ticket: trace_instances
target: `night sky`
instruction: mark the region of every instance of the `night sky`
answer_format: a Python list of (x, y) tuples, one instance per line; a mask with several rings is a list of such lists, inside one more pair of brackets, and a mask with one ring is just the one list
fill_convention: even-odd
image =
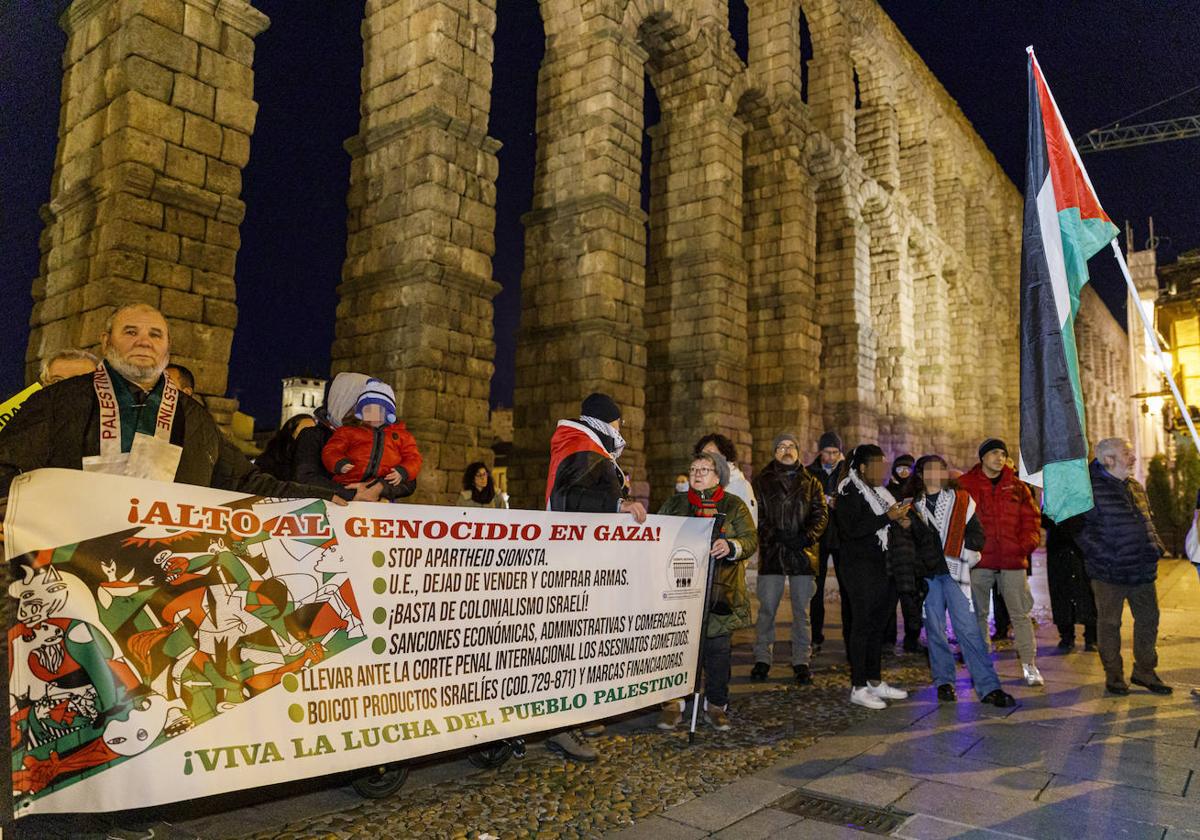
[[(344, 255), (349, 158), (341, 144), (358, 130), (361, 4), (345, 0), (254, 0), (273, 23), (256, 41), (256, 95), (260, 108), (242, 195), (247, 205), (237, 269), (239, 322), (230, 367), (230, 391), (263, 426), (277, 422), (282, 377), (301, 374), (328, 375), (338, 280)], [(1195, 57), (1200, 38), (1197, 2), (1099, 4), (884, 1), (882, 5), (975, 126), (1010, 177), (1023, 189), (1026, 104), (1025, 45), (1033, 44), (1072, 133), (1077, 136), (1200, 83)], [(48, 199), (56, 140), (63, 36), (47, 0), (13, 0), (0, 4), (0, 290), (0, 395), (21, 388), (30, 308), (29, 286), (37, 272), (38, 207)], [(490, 134), (501, 141), (494, 278), (504, 287), (496, 302), (497, 369), (492, 388), (493, 405), (510, 405), (523, 252), (522, 214), (529, 209), (532, 192), (537, 71), (544, 50), (541, 23), (534, 0), (499, 0)], [(1200, 245), (1200, 202), (1196, 202), (1200, 139), (1085, 156), (1084, 162), (1106, 210), (1119, 226), (1133, 220), (1137, 246), (1145, 245), (1147, 216), (1154, 215), (1161, 263)], [(1110, 256), (1093, 259), (1092, 280), (1118, 317), (1124, 319), (1123, 284)], [(1200, 113), (1200, 90), (1130, 120), (1136, 122)], [(734, 39), (744, 48), (745, 33), (735, 9)]]

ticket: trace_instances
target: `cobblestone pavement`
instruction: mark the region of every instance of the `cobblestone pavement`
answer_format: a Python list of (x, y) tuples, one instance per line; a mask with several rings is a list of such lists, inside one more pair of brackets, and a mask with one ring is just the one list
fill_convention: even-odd
[[(788, 642), (778, 644), (770, 681), (750, 683), (752, 630), (735, 634), (730, 732), (718, 733), (700, 722), (694, 746), (688, 746), (686, 730), (666, 734), (656, 729), (657, 709), (610, 722), (608, 733), (593, 741), (601, 757), (592, 765), (567, 762), (549, 753), (538, 741), (530, 743), (527, 756), (495, 770), (478, 771), (459, 756), (435, 761), (415, 770), (404, 788), (385, 800), (365, 800), (327, 780), (311, 780), (283, 789), (265, 789), (142, 812), (69, 818), (30, 818), (18, 825), (17, 837), (102, 837), (109, 836), (154, 838), (237, 837), (264, 840), (271, 838), (497, 838), (504, 839), (595, 838), (711, 792), (778, 761), (820, 739), (841, 732), (872, 713), (847, 703), (849, 679), (839, 632), (836, 583), (830, 575), (825, 650), (814, 659), (814, 685), (801, 687), (792, 684)], [(923, 656), (885, 655), (885, 679), (894, 684), (915, 687), (929, 684), (928, 669)], [(788, 639), (790, 616), (785, 598), (779, 612), (778, 639)]]
[[(866, 713), (846, 702), (847, 668), (839, 666), (822, 669), (812, 687), (777, 686), (739, 694), (733, 703), (733, 730), (722, 734), (702, 726), (692, 747), (688, 747), (686, 731), (665, 734), (654, 728), (655, 715), (640, 715), (629, 732), (594, 739), (601, 758), (591, 766), (564, 761), (535, 745), (524, 760), (463, 779), (447, 781), (286, 827), (282, 833), (270, 831), (252, 835), (256, 840), (337, 837), (519, 838), (600, 838), (605, 832), (719, 788), (825, 736), (846, 728)], [(899, 683), (923, 679), (914, 657), (909, 666), (895, 660), (886, 677)]]

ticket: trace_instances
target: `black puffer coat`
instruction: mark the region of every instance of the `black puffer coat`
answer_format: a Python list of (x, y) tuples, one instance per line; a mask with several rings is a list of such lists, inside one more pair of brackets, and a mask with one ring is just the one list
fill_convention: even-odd
[(812, 575), (816, 573), (818, 558), (818, 547), (829, 523), (829, 517), (820, 481), (799, 463), (793, 468), (785, 467), (775, 460), (754, 477), (753, 486), (758, 502), (759, 575)]
[(1092, 579), (1115, 585), (1139, 585), (1153, 582), (1156, 578), (1158, 561), (1164, 553), (1146, 509), (1144, 491), (1134, 479), (1119, 480), (1106, 471), (1097, 461), (1093, 460), (1089, 468), (1095, 507), (1083, 514), (1082, 526), (1076, 536), (1076, 542), (1083, 554), (1088, 575)]
[[(819, 455), (808, 465), (807, 469), (817, 480), (823, 489), (824, 497), (829, 498), (836, 498), (840, 484), (848, 476), (849, 470), (848, 462), (844, 459), (838, 462), (828, 474), (822, 467)], [(838, 528), (832, 525), (832, 508), (830, 512), (831, 523), (822, 536), (819, 549), (820, 555), (827, 555), (838, 549)]]
[[(917, 501), (907, 514), (910, 524), (908, 528), (902, 528), (897, 522), (892, 524), (889, 534), (889, 568), (900, 594), (924, 596), (928, 589), (926, 579), (949, 573), (941, 537), (933, 523), (927, 524), (916, 512), (915, 505), (926, 503), (923, 499)], [(985, 543), (985, 534), (977, 516), (972, 516), (965, 525), (964, 548), (976, 551), (981, 551)]]

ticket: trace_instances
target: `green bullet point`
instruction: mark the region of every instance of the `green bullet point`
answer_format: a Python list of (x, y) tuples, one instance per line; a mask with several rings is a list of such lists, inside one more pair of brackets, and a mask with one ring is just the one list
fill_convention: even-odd
[(293, 704), (289, 706), (288, 713), (290, 719), (296, 723), (301, 723), (304, 719), (304, 711), (301, 705), (297, 704)]
[(373, 589), (376, 594), (383, 594), (387, 588), (387, 583), (385, 579), (381, 578), (376, 578), (373, 583)]
[(299, 682), (296, 676), (292, 674), (288, 674), (283, 677), (282, 684), (285, 690), (290, 693), (296, 691), (299, 686)]
[(385, 554), (381, 551), (375, 551), (372, 556), (372, 560), (373, 564), (377, 567), (383, 567), (385, 560)]
[(386, 644), (384, 638), (375, 638), (372, 642), (372, 651), (377, 654), (381, 654), (385, 651)]
[(387, 611), (382, 607), (377, 607), (373, 612), (373, 619), (375, 623), (380, 624), (386, 623), (387, 615)]

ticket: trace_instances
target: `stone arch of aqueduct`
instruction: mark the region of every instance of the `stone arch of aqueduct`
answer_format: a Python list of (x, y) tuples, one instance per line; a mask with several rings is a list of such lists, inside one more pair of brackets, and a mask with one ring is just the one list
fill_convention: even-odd
[[(526, 231), (510, 483), (517, 505), (537, 506), (544, 486), (547, 442), (556, 418), (572, 416), (589, 389), (608, 390), (624, 407), (635, 493), (661, 496), (695, 438), (713, 429), (726, 432), (761, 465), (776, 431), (789, 428), (807, 439), (833, 427), (849, 442), (873, 439), (892, 451), (937, 449), (965, 461), (982, 435), (1012, 436), (1016, 417), (1020, 197), (948, 94), (872, 0), (749, 0), (749, 66), (740, 61), (728, 30), (728, 0), (539, 0), (547, 45), (538, 80), (537, 151), (533, 205), (523, 219)], [(175, 354), (193, 369), (216, 414), (233, 410), (225, 395), (229, 348), (237, 318), (234, 267), (245, 206), (239, 198), (254, 126), (253, 40), (269, 22), (245, 0), (74, 0), (61, 19), (67, 34), (58, 150), (35, 284), (28, 372), (50, 351), (91, 342), (115, 300), (149, 300), (171, 318)], [(347, 253), (340, 284), (332, 370), (363, 370), (390, 380), (428, 458), (421, 501), (447, 501), (466, 462), (488, 456), (488, 397), (493, 366), (492, 303), (497, 142), (488, 136), (496, 0), (367, 0), (364, 18), (361, 123), (346, 147), (351, 156)], [(649, 217), (641, 207), (643, 106), (648, 78), (661, 104), (661, 122), (651, 128)]]

